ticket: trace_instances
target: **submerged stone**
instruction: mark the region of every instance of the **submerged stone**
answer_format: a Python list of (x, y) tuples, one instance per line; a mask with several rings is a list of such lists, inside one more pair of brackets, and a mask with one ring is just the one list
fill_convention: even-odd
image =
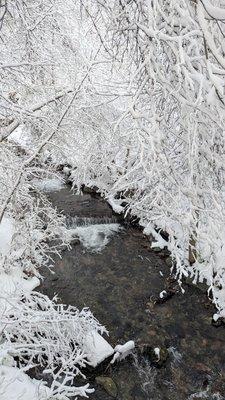
[(116, 398), (118, 393), (118, 391), (117, 387), (115, 383), (112, 379), (112, 378), (104, 376), (99, 376), (95, 378), (96, 383), (104, 388), (104, 389), (111, 397)]

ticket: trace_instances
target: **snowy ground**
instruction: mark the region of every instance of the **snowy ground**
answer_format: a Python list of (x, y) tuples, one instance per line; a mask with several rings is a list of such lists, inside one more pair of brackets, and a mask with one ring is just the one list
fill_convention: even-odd
[[(0, 400), (31, 400), (40, 400), (47, 397), (47, 389), (42, 382), (30, 379), (25, 373), (14, 366), (13, 358), (9, 356), (8, 352), (1, 350), (1, 343), (0, 346)], [(18, 268), (12, 268), (8, 273), (1, 269), (0, 272), (0, 330), (4, 329), (4, 323), (3, 323), (5, 316), (12, 312), (21, 296), (21, 292), (28, 294), (38, 286), (40, 282), (36, 277), (29, 278), (24, 274), (22, 270)], [(6, 257), (10, 251), (10, 247), (14, 231), (14, 223), (12, 219), (5, 216), (0, 224), (0, 255)]]
[(49, 391), (43, 382), (35, 380), (30, 378), (22, 371), (15, 367), (6, 366), (1, 364), (0, 369), (0, 400), (43, 400), (48, 398)]

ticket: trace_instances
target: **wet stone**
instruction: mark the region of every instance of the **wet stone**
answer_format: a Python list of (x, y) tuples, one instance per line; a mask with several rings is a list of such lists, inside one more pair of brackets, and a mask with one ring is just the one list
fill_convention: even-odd
[(152, 247), (152, 251), (156, 252), (154, 253), (158, 253), (162, 252), (162, 248), (158, 247)]
[(168, 351), (166, 347), (156, 347), (146, 344), (142, 346), (140, 350), (140, 355), (148, 359), (151, 364), (158, 368), (161, 368), (165, 363), (166, 362), (169, 355)]
[(115, 383), (112, 379), (112, 378), (104, 376), (97, 376), (95, 380), (97, 384), (103, 387), (104, 389), (111, 397), (116, 398), (118, 393), (117, 387)]
[(168, 267), (172, 267), (173, 263), (171, 257), (167, 257), (165, 260), (166, 264)]

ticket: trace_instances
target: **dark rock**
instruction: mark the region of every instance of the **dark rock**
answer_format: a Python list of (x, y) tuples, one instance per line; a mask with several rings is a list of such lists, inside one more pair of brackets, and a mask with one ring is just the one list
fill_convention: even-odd
[(155, 367), (160, 368), (164, 365), (169, 355), (167, 348), (163, 346), (156, 347), (148, 344), (144, 344), (139, 350), (141, 355), (149, 360)]
[(56, 281), (60, 278), (56, 275), (53, 275), (52, 280), (52, 281)]
[(156, 252), (154, 253), (158, 253), (162, 252), (162, 249), (159, 247), (152, 247), (152, 251)]
[(166, 290), (162, 291), (164, 292), (162, 297), (159, 296), (155, 298), (154, 303), (157, 304), (162, 304), (169, 300), (170, 299), (174, 296), (176, 292), (173, 290), (172, 290), (168, 289), (170, 290)]
[(79, 245), (80, 244), (80, 240), (78, 238), (74, 237), (70, 242), (71, 243), (69, 244), (74, 246), (75, 245)]
[(59, 164), (56, 169), (57, 171), (61, 172), (65, 169), (63, 168), (67, 168), (71, 169), (72, 168), (71, 164), (66, 163), (64, 164)]
[(89, 194), (95, 196), (97, 194), (100, 198), (100, 194), (98, 193), (99, 189), (95, 186), (91, 188), (86, 186), (83, 186), (82, 188), (82, 192), (85, 194)]
[(220, 317), (222, 318), (217, 318), (219, 319), (215, 320), (212, 318), (212, 325), (215, 327), (220, 327), (224, 325), (225, 325), (225, 321), (224, 318)]
[(104, 376), (99, 376), (95, 378), (96, 383), (104, 388), (104, 389), (111, 397), (116, 398), (118, 393), (118, 391), (117, 387), (115, 383), (112, 379), (112, 378)]
[(167, 266), (171, 268), (173, 264), (172, 259), (171, 257), (167, 257), (165, 261)]

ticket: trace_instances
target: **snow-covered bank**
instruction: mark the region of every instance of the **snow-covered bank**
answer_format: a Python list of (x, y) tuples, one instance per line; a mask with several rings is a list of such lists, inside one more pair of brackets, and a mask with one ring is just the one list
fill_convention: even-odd
[[(64, 218), (55, 219), (51, 230), (38, 220), (39, 224), (35, 228), (35, 221), (26, 233), (23, 224), (16, 218), (7, 215), (0, 224), (1, 249), (0, 288), (0, 328), (1, 332), (0, 351), (0, 374), (3, 378), (0, 384), (0, 394), (4, 400), (20, 400), (22, 395), (25, 399), (43, 400), (54, 399), (67, 400), (69, 396), (82, 396), (86, 397), (93, 392), (88, 383), (78, 387), (74, 387), (74, 379), (78, 375), (84, 376), (86, 364), (95, 367), (107, 358), (113, 355), (115, 350), (102, 335), (107, 332), (94, 317), (89, 309), (78, 310), (74, 307), (56, 303), (56, 299), (51, 299), (34, 290), (40, 283), (40, 278), (35, 264), (26, 269), (27, 254), (30, 244), (26, 239), (27, 234), (31, 235), (32, 243), (38, 243), (38, 250), (32, 248), (41, 265), (42, 250), (47, 254), (48, 247), (42, 248), (43, 239), (48, 239), (48, 234), (52, 238), (62, 235), (60, 239), (68, 243), (76, 234), (89, 251), (101, 251), (107, 244), (111, 236), (121, 229), (119, 224), (97, 225), (67, 229)], [(44, 382), (30, 379), (25, 372), (33, 367), (38, 366), (43, 372), (48, 374), (52, 378), (52, 383), (49, 387)], [(39, 191), (57, 190), (62, 186), (52, 184), (52, 179), (35, 184)], [(56, 216), (48, 203), (48, 219)], [(121, 345), (120, 358), (124, 358), (129, 352), (123, 350)], [(30, 215), (25, 217), (30, 219)]]
[[(48, 251), (58, 251), (57, 248), (48, 248), (45, 241), (61, 235), (62, 244), (68, 240), (67, 230), (64, 224), (62, 217), (58, 218), (55, 212), (43, 198), (41, 211), (44, 219), (40, 220), (37, 214), (25, 214), (25, 223), (10, 215), (4, 216), (0, 224), (0, 330), (1, 334), (0, 347), (0, 372), (1, 376), (0, 389), (1, 399), (12, 399), (19, 400), (22, 394), (27, 399), (43, 400), (48, 398), (67, 399), (67, 395), (79, 395), (84, 396), (92, 392), (88, 384), (80, 387), (67, 386), (87, 363), (96, 365), (96, 357), (99, 357), (97, 362), (112, 354), (113, 350), (100, 335), (106, 331), (86, 308), (80, 312), (72, 307), (66, 307), (33, 290), (41, 283), (36, 265), (45, 265), (48, 260)], [(48, 371), (53, 380), (50, 388), (45, 387), (43, 383), (28, 378), (25, 374), (26, 369), (36, 365)], [(90, 333), (94, 331), (96, 339), (93, 343), (87, 339)], [(33, 196), (30, 200), (34, 205), (36, 201)], [(13, 357), (17, 357), (17, 363), (13, 362)], [(53, 372), (57, 366), (58, 372)], [(33, 254), (33, 260), (29, 259)]]
[(4, 365), (0, 365), (0, 380), (1, 378), (0, 387), (0, 396), (1, 400), (20, 400), (18, 399), (27, 400), (47, 400), (50, 396), (50, 392), (44, 383), (45, 382), (38, 381), (34, 379), (30, 379), (23, 371), (15, 367), (8, 366)]

